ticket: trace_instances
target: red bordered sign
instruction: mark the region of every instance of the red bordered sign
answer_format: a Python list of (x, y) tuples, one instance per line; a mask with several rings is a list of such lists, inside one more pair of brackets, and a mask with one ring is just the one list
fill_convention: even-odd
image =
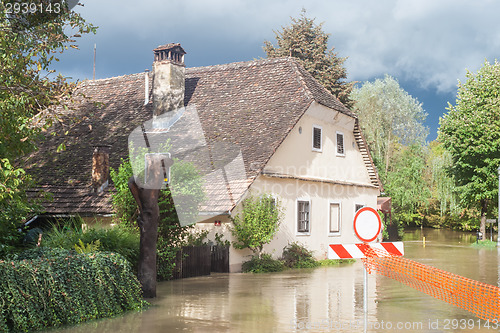
[(374, 241), (380, 233), (382, 226), (381, 218), (376, 210), (370, 207), (363, 207), (357, 211), (355, 216), (353, 225), (356, 236), (363, 242), (368, 243)]

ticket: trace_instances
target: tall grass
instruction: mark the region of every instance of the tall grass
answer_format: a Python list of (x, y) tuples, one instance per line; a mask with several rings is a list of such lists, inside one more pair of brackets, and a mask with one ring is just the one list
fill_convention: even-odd
[(60, 248), (71, 250), (75, 249), (75, 244), (80, 244), (80, 240), (85, 244), (89, 244), (98, 240), (100, 244), (99, 250), (119, 253), (129, 261), (135, 269), (137, 266), (139, 255), (139, 245), (140, 239), (139, 232), (130, 228), (125, 226), (117, 225), (111, 228), (104, 228), (98, 224), (84, 231), (81, 228), (81, 218), (73, 218), (67, 221), (61, 226), (54, 225), (50, 231), (44, 233), (41, 244), (43, 247)]

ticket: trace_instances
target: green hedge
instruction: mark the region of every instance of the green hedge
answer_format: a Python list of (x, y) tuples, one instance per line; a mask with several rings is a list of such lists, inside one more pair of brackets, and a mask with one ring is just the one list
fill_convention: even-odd
[(77, 254), (73, 251), (60, 249), (38, 248), (13, 256), (12, 260), (0, 261), (0, 332), (28, 332), (61, 325), (70, 325), (94, 319), (114, 316), (129, 310), (140, 309), (146, 304), (142, 299), (140, 284), (132, 272), (129, 262), (117, 253), (101, 252), (86, 254)]

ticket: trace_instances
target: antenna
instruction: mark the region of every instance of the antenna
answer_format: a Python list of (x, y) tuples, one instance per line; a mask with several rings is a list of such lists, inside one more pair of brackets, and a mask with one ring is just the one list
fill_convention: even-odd
[(93, 64), (93, 79), (95, 82), (95, 71), (96, 55), (96, 44), (94, 44), (94, 49)]

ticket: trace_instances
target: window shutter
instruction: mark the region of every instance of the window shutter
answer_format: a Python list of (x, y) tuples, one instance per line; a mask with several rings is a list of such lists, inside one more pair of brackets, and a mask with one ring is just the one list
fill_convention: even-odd
[(321, 148), (321, 128), (315, 127), (313, 127), (313, 148), (316, 149), (320, 150)]
[(341, 133), (337, 133), (337, 154), (344, 155), (344, 135)]

